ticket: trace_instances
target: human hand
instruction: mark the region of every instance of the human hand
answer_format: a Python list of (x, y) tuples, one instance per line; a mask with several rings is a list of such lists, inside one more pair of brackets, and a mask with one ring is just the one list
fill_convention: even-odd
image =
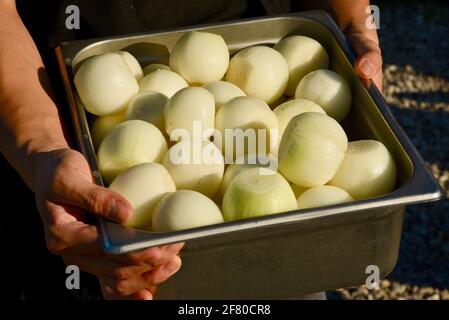
[(370, 29), (363, 23), (356, 24), (352, 24), (342, 30), (351, 44), (357, 56), (355, 63), (355, 69), (358, 75), (364, 82), (366, 85), (368, 79), (372, 79), (379, 90), (382, 91), (382, 59), (381, 50), (379, 45), (379, 41), (376, 29)]
[(125, 222), (132, 214), (132, 208), (128, 201), (121, 195), (106, 188), (95, 185), (92, 181), (89, 167), (83, 155), (74, 150), (66, 148), (47, 152), (37, 153), (32, 156), (36, 174), (34, 189), (36, 196), (36, 203), (42, 219), (45, 231), (47, 246), (52, 253), (62, 256), (66, 264), (77, 265), (81, 270), (94, 274), (99, 277), (105, 298), (117, 299), (125, 297), (131, 299), (152, 299), (157, 286), (178, 271), (181, 266), (181, 261), (178, 255), (184, 244), (183, 243), (151, 248), (137, 252), (121, 255), (110, 255), (103, 252), (99, 240), (97, 227), (86, 222), (86, 217), (89, 212), (101, 217), (121, 223)]

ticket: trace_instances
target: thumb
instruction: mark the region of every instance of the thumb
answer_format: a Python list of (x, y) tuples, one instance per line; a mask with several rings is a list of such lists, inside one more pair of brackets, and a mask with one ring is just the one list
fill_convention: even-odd
[(73, 176), (64, 178), (60, 186), (58, 194), (55, 200), (81, 208), (101, 217), (120, 223), (125, 223), (132, 215), (133, 209), (130, 203), (121, 195), (107, 188), (99, 186), (87, 180), (81, 175), (75, 175)]
[(348, 37), (357, 56), (355, 63), (355, 68), (356, 72), (360, 78), (368, 80), (372, 78), (380, 90), (381, 88), (382, 60), (381, 51), (379, 46), (376, 42), (361, 34), (355, 34), (347, 36)]
[(119, 223), (126, 223), (132, 215), (133, 210), (131, 204), (121, 195), (107, 188), (96, 185), (92, 183), (84, 182), (84, 183), (76, 187), (73, 191), (74, 198), (82, 208), (99, 216)]

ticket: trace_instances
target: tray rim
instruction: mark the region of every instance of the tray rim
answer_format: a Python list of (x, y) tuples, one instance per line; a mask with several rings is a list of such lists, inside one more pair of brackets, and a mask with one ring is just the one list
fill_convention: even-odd
[[(165, 244), (215, 236), (287, 223), (298, 223), (311, 219), (327, 217), (332, 215), (364, 211), (388, 207), (404, 206), (410, 204), (440, 200), (443, 195), (441, 188), (431, 173), (421, 156), (394, 117), (386, 102), (371, 79), (369, 85), (365, 88), (401, 146), (404, 150), (412, 165), (412, 175), (402, 186), (390, 193), (380, 197), (354, 201), (349, 203), (316, 208), (290, 211), (274, 215), (224, 223), (174, 232), (160, 233), (134, 230), (103, 219), (99, 218), (100, 238), (105, 251), (112, 254), (117, 254)], [(69, 71), (77, 54), (92, 45), (111, 40), (124, 39), (132, 37), (144, 37), (169, 34), (175, 32), (206, 29), (216, 27), (249, 23), (266, 20), (303, 19), (324, 25), (334, 37), (350, 63), (354, 65), (355, 58), (343, 34), (329, 15), (323, 11), (305, 11), (297, 13), (246, 19), (217, 23), (192, 26), (168, 30), (64, 42), (56, 49), (56, 53), (66, 92), (71, 111), (79, 147), (88, 160), (95, 183), (103, 185), (96, 161), (96, 156), (90, 138), (84, 111), (76, 101), (73, 83), (69, 75)], [(111, 229), (126, 234), (127, 241), (111, 237), (110, 233)], [(135, 243), (129, 243), (130, 237), (134, 239)]]

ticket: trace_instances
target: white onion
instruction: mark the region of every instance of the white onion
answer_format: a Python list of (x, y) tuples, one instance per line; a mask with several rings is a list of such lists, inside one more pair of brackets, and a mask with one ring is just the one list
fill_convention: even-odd
[[(288, 182), (279, 174), (268, 169), (262, 168), (253, 168), (243, 171), (232, 180), (225, 192), (222, 207), (225, 221), (230, 221), (272, 214), (290, 211), (297, 208), (296, 198)], [(272, 171), (268, 174), (267, 175), (267, 171)]]
[(140, 81), (143, 77), (143, 71), (139, 63), (135, 57), (133, 55), (126, 51), (118, 51), (118, 53), (122, 58), (128, 66), (133, 74), (137, 81)]
[(202, 86), (207, 90), (214, 96), (215, 102), (215, 112), (224, 104), (233, 98), (240, 96), (244, 96), (246, 95), (240, 88), (233, 84), (225, 81), (215, 81)]
[[(213, 95), (205, 89), (200, 87), (189, 87), (181, 90), (174, 95), (165, 106), (164, 111), (164, 116), (167, 135), (171, 135), (174, 130), (184, 129), (188, 133), (190, 138), (206, 138), (212, 135), (215, 121), (215, 104)], [(201, 132), (196, 132), (194, 129), (194, 121), (201, 125)], [(172, 139), (176, 137), (171, 137)]]
[(279, 148), (279, 170), (283, 176), (293, 183), (305, 187), (312, 187), (326, 184), (335, 174), (344, 157), (345, 152), (347, 148), (347, 138), (344, 131), (337, 121), (326, 115), (314, 112), (307, 112), (296, 116), (291, 120), (284, 132)]
[(306, 75), (311, 72), (318, 69), (325, 69), (329, 67), (329, 57), (323, 46), (317, 41), (308, 37), (295, 35), (283, 39), (274, 46), (274, 49), (280, 52), (287, 62), (289, 70), (289, 81), (286, 89), (285, 94), (289, 96), (293, 96), (300, 80)]
[(228, 70), (226, 74), (226, 81), (233, 83), (242, 89), (246, 94), (260, 99), (269, 104), (278, 99), (284, 92), (288, 82), (289, 74), (287, 62), (279, 52), (271, 48), (264, 46), (254, 46), (239, 51), (230, 61)]
[(297, 199), (298, 209), (312, 208), (317, 207), (337, 204), (346, 202), (353, 201), (352, 197), (344, 190), (340, 188), (333, 186), (319, 186), (311, 188), (301, 194)]
[(355, 199), (362, 199), (380, 196), (393, 191), (395, 185), (397, 173), (395, 162), (388, 150), (381, 142), (373, 140), (361, 140), (348, 143), (348, 149), (342, 163), (338, 169), (335, 175), (330, 182), (330, 184), (341, 188), (345, 190)]
[(178, 189), (188, 189), (197, 191), (211, 198), (215, 196), (220, 187), (224, 171), (224, 159), (219, 149), (211, 142), (206, 140), (192, 139), (187, 139), (179, 142), (170, 148), (164, 157), (163, 163), (172, 177)]
[(103, 178), (107, 183), (111, 183), (116, 176), (130, 167), (141, 163), (152, 162), (160, 162), (167, 149), (167, 144), (162, 134), (157, 127), (149, 123), (139, 120), (128, 120), (115, 127), (104, 139), (100, 145), (97, 156), (100, 170)]
[(86, 110), (91, 113), (99, 116), (103, 116), (119, 112), (126, 107), (130, 99), (138, 92), (139, 88), (138, 84), (130, 69), (119, 54), (115, 53), (111, 53), (91, 57), (84, 61), (82, 63), (75, 75), (74, 80), (75, 85), (81, 100)]
[(93, 144), (96, 150), (98, 150), (99, 145), (107, 134), (119, 124), (124, 121), (125, 121), (125, 117), (126, 113), (124, 111), (120, 111), (120, 112), (106, 116), (99, 117), (95, 119), (91, 126), (91, 136)]
[(158, 232), (167, 232), (187, 229), (209, 225), (221, 223), (223, 222), (223, 217), (217, 205), (211, 200), (202, 194), (191, 190), (180, 190), (164, 196), (155, 209), (153, 216), (153, 231)]
[[(270, 139), (270, 128), (276, 135), (278, 130), (278, 121), (276, 116), (266, 103), (259, 99), (253, 97), (245, 96), (243, 97), (237, 97), (230, 100), (221, 107), (216, 114), (215, 119), (216, 129), (220, 131), (221, 135), (221, 139), (214, 139), (215, 142), (226, 156), (228, 160), (231, 158), (230, 153), (234, 153), (232, 159), (235, 159), (245, 154), (252, 153), (269, 153), (277, 147), (277, 135), (274, 139)], [(226, 129), (240, 129), (245, 130), (250, 128), (253, 133), (254, 143), (250, 143), (250, 139), (245, 139), (243, 148), (236, 148), (237, 139), (233, 138), (233, 149), (230, 148), (232, 138), (226, 139)], [(265, 138), (265, 147), (263, 151), (258, 148), (259, 142), (257, 129), (265, 129), (266, 135), (261, 135), (262, 138)]]
[(138, 94), (132, 98), (128, 106), (126, 116), (126, 120), (142, 120), (154, 124), (161, 132), (165, 132), (164, 117), (164, 109), (165, 105), (168, 101), (167, 97), (161, 93), (154, 91), (145, 91)]
[(126, 224), (126, 226), (133, 228), (151, 231), (152, 217), (154, 209), (163, 196), (176, 190), (175, 184), (166, 169), (161, 165), (157, 163), (142, 163), (128, 169), (116, 177), (111, 184), (109, 188), (121, 194), (129, 201), (133, 208), (133, 214), (131, 218)]
[(221, 186), (221, 192), (223, 196), (231, 181), (240, 173), (245, 170), (252, 168), (257, 167), (269, 168), (276, 171), (277, 169), (277, 160), (273, 156), (264, 154), (249, 154), (241, 157), (237, 159), (234, 163), (230, 164), (226, 167)]
[(170, 98), (177, 92), (182, 89), (188, 87), (187, 83), (181, 76), (174, 72), (170, 70), (162, 69), (157, 69), (144, 77), (139, 83), (140, 89), (141, 92), (146, 91), (154, 91), (159, 92)]
[(170, 70), (170, 68), (166, 65), (159, 63), (153, 63), (146, 65), (143, 69), (143, 73), (145, 76), (153, 72), (154, 71), (161, 69)]
[(349, 84), (338, 74), (330, 70), (321, 69), (312, 72), (307, 75), (300, 81), (296, 90), (295, 97), (313, 101), (321, 106), (326, 112), (330, 116), (338, 121), (343, 120), (349, 111), (351, 106), (351, 90)]
[(192, 85), (201, 85), (222, 79), (228, 67), (229, 61), (229, 51), (223, 38), (219, 35), (211, 33), (194, 31), (187, 32), (177, 41), (170, 54), (170, 67), (173, 71), (177, 72)]
[(281, 140), (283, 133), (291, 119), (297, 115), (307, 112), (317, 112), (323, 114), (327, 113), (317, 104), (311, 101), (303, 99), (294, 99), (286, 102), (280, 105), (276, 108), (273, 111), (277, 117), (279, 122), (279, 140)]

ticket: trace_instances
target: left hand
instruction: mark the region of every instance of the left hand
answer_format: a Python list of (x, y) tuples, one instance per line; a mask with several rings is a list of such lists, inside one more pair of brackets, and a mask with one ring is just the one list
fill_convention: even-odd
[(359, 77), (363, 80), (368, 80), (372, 79), (379, 90), (382, 92), (382, 59), (381, 50), (379, 45), (379, 41), (376, 29), (368, 29), (364, 23), (352, 24), (343, 29), (343, 31), (346, 37), (350, 42), (354, 51), (357, 56), (354, 67)]

